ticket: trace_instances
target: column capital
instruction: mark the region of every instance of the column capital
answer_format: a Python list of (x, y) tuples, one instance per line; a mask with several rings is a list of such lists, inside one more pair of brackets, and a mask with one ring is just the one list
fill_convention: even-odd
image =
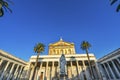
[(4, 60), (2, 59), (1, 58), (0, 65), (1, 65)]
[(116, 59), (120, 65), (120, 61), (117, 57)]

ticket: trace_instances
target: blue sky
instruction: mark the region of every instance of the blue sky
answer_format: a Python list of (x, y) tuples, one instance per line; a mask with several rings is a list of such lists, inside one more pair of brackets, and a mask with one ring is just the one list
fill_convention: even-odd
[(34, 47), (36, 43), (41, 42), (45, 44), (46, 45), (45, 50), (42, 55), (44, 55), (48, 53), (48, 47), (49, 43), (52, 43), (57, 41), (62, 37), (64, 41), (71, 42), (75, 43), (76, 53), (80, 54), (85, 52), (80, 49), (80, 45), (83, 40), (87, 40), (92, 46), (89, 50), (89, 52), (94, 53), (97, 59), (102, 57), (103, 56), (120, 47), (120, 36), (119, 38), (120, 32), (120, 11), (119, 13), (115, 12), (115, 9), (116, 5), (110, 6), (109, 0), (57, 0), (14, 0), (14, 5), (10, 4), (10, 8), (11, 8), (13, 12), (12, 14), (10, 13), (5, 11), (5, 13), (4, 17), (0, 17), (0, 49), (1, 49), (11, 54), (24, 60), (29, 61), (30, 56), (35, 54), (33, 50), (33, 46)]

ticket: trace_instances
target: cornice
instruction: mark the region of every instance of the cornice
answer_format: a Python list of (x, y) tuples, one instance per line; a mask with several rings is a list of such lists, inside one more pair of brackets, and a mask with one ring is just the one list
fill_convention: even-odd
[(103, 61), (111, 58), (112, 57), (117, 56), (115, 55), (120, 55), (120, 48), (117, 49), (112, 52), (111, 52), (108, 54), (99, 59), (98, 58), (98, 62), (102, 62)]
[(27, 62), (21, 59), (10, 54), (2, 50), (0, 50), (0, 56), (2, 56), (11, 60), (21, 63), (25, 65), (27, 64)]

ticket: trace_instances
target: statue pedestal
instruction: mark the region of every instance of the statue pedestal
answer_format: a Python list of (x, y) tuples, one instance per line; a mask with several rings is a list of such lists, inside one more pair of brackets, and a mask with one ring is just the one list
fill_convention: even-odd
[(67, 75), (65, 74), (60, 74), (59, 80), (67, 80)]

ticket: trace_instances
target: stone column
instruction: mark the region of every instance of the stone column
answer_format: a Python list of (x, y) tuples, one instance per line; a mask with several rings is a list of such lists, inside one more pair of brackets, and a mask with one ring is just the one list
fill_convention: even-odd
[(72, 61), (70, 61), (71, 67), (71, 79), (73, 76), (73, 72)]
[(39, 69), (36, 65), (35, 77), (34, 79), (37, 80), (38, 79), (38, 75)]
[(41, 74), (41, 73), (43, 62), (41, 62), (39, 70), (39, 78), (38, 79), (40, 80)]
[(3, 71), (3, 72), (0, 77), (0, 80), (2, 80), (3, 77), (5, 72), (7, 69), (10, 63), (11, 62), (7, 62), (7, 64)]
[(98, 78), (101, 80), (102, 80), (102, 75), (100, 73), (99, 67), (97, 66), (99, 66), (97, 62), (95, 62), (95, 67), (97, 71), (96, 71), (98, 75)]
[(52, 80), (52, 79), (54, 76), (54, 60), (52, 63), (52, 71), (50, 72), (52, 75), (51, 80)]
[(14, 68), (15, 64), (13, 62), (13, 64), (8, 75), (7, 80), (10, 80), (10, 77)]
[(20, 77), (22, 72), (23, 66), (21, 66), (21, 68), (18, 74), (17, 80), (20, 80)]
[(84, 80), (83, 77), (84, 77), (83, 70), (83, 66), (79, 66), (79, 74), (80, 80)]
[(110, 72), (111, 72), (114, 79), (116, 79), (115, 75), (112, 70), (108, 62), (107, 61), (108, 68), (109, 66)]
[(78, 79), (80, 79), (80, 77), (79, 74), (80, 76), (79, 72), (79, 68), (78, 61), (76, 61), (77, 67), (77, 71)]
[(41, 75), (42, 66), (43, 62), (41, 62), (39, 70), (39, 74)]
[(58, 62), (57, 71), (57, 77), (59, 77), (60, 65), (58, 61), (57, 64)]
[(102, 64), (100, 64), (98, 65), (101, 77), (101, 80), (107, 80), (106, 77), (105, 73), (103, 72), (105, 72), (102, 66)]
[(118, 70), (120, 70), (120, 61), (117, 57), (115, 60), (116, 65)]
[[(84, 70), (83, 77), (85, 73), (85, 77), (88, 79), (87, 71), (86, 71), (87, 70), (84, 61), (81, 62), (83, 63), (83, 70)], [(86, 69), (86, 70), (85, 69)]]
[(110, 75), (105, 65), (105, 63), (103, 63), (103, 65), (105, 69), (105, 71), (106, 71), (109, 78), (110, 79), (111, 79)]
[(84, 73), (87, 79), (90, 79), (88, 77), (87, 68), (85, 64), (85, 61), (81, 61), (83, 62), (83, 67)]
[[(0, 67), (2, 67), (2, 64), (4, 60), (2, 58), (0, 62)], [(0, 75), (2, 72), (1, 70)]]
[(30, 67), (31, 65), (30, 71), (31, 69), (30, 73), (29, 80), (32, 80), (33, 74), (35, 68), (33, 64), (31, 62), (31, 64)]
[(17, 75), (17, 70), (18, 72), (19, 65), (17, 65), (17, 67), (14, 73), (14, 75), (13, 80), (16, 79)]
[(29, 79), (31, 75), (32, 69), (31, 71), (32, 64), (33, 63), (29, 62), (29, 67), (26, 74), (27, 74), (26, 77), (26, 79)]
[(112, 64), (114, 67), (116, 72), (120, 79), (120, 74), (116, 66), (112, 60), (111, 59)]
[(94, 76), (94, 79), (98, 79), (97, 71), (95, 67), (95, 65), (90, 66), (92, 67), (92, 72)]
[(46, 69), (45, 76), (46, 80), (47, 80), (47, 76), (48, 66), (48, 62), (46, 62)]

